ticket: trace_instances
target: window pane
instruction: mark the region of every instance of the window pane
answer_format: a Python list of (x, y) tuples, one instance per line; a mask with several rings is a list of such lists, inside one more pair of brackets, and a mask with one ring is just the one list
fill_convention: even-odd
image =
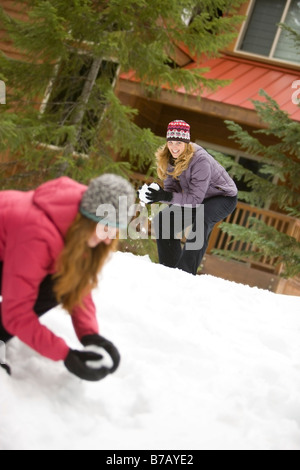
[[(294, 40), (289, 36), (287, 32), (282, 31), (274, 57), (290, 61), (296, 62), (300, 63), (300, 57), (299, 50), (296, 48)], [(289, 26), (294, 30), (300, 34), (300, 0), (293, 0), (290, 7), (285, 23)]]
[[(238, 161), (238, 163), (248, 170), (252, 171), (255, 175), (257, 175), (266, 180), (271, 181), (273, 180), (273, 176), (269, 174), (265, 174), (265, 173), (261, 171), (265, 165), (261, 162), (257, 160), (253, 160), (245, 157), (240, 157)], [(250, 187), (248, 183), (247, 182), (243, 177), (240, 181), (235, 181), (240, 192), (241, 191), (251, 192), (255, 190), (254, 189)]]
[(240, 48), (243, 51), (265, 56), (269, 56), (271, 51), (278, 27), (277, 25), (281, 20), (286, 4), (286, 0), (256, 0), (249, 24), (243, 41)]
[(84, 87), (85, 82), (92, 64), (92, 58), (88, 55), (73, 53), (71, 53), (68, 59), (61, 64), (60, 70), (53, 86), (51, 94), (46, 109), (48, 113), (54, 116), (55, 121), (61, 124), (66, 123), (70, 118), (76, 106), (77, 101), (80, 97)]
[[(88, 79), (93, 63), (93, 57), (82, 53), (71, 53), (67, 60), (62, 62), (59, 73), (53, 85), (51, 94), (45, 111), (54, 124), (59, 127), (72, 125), (72, 119), (77, 112), (84, 87)], [(88, 153), (94, 137), (96, 128), (107, 103), (104, 96), (103, 91), (108, 89), (108, 87), (113, 85), (118, 69), (118, 64), (103, 59), (97, 77), (97, 81), (90, 96), (89, 102), (85, 106), (85, 111), (81, 126), (81, 131), (74, 149), (79, 152)], [(69, 137), (67, 133), (60, 132), (56, 140), (52, 139), (45, 143), (63, 147)]]

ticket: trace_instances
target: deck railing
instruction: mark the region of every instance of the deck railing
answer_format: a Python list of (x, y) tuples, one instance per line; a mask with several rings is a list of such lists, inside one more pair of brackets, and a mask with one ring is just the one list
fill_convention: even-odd
[[(234, 213), (227, 218), (226, 222), (239, 225), (248, 228), (249, 226), (249, 219), (253, 217), (266, 223), (268, 226), (273, 227), (282, 233), (284, 233), (293, 237), (300, 242), (300, 220), (277, 212), (258, 208), (239, 202)], [(239, 252), (242, 256), (246, 252), (250, 250), (257, 253), (257, 249), (249, 242), (233, 241), (233, 237), (221, 231), (219, 223), (212, 232), (208, 249), (208, 254), (214, 249), (224, 249), (235, 253)], [(284, 265), (281, 264), (277, 264), (278, 259), (275, 257), (262, 256), (259, 260), (249, 261), (251, 266), (275, 273), (280, 274)]]

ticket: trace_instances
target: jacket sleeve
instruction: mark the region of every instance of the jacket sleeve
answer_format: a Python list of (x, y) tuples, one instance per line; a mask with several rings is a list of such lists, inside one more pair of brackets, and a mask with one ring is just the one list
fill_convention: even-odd
[(187, 192), (178, 193), (174, 193), (172, 201), (171, 200), (172, 204), (176, 204), (182, 206), (190, 204), (194, 206), (202, 204), (210, 184), (211, 178), (211, 168), (208, 160), (200, 159), (196, 160), (191, 169), (191, 174), (189, 184), (189, 188)]
[(19, 240), (14, 239), (13, 243), (8, 242), (5, 258), (3, 262), (2, 291), (3, 300), (2, 305), (2, 320), (4, 328), (13, 336), (17, 336), (20, 340), (39, 353), (44, 356), (55, 361), (64, 360), (69, 352), (69, 348), (63, 339), (56, 336), (46, 327), (42, 325), (34, 311), (34, 307), (38, 296), (40, 283), (49, 272), (49, 267), (52, 261), (48, 246), (43, 237), (39, 238), (37, 236), (33, 239), (33, 235), (26, 237), (26, 233), (22, 233)]
[(80, 341), (83, 337), (87, 335), (98, 334), (99, 330), (98, 324), (96, 316), (96, 310), (95, 305), (92, 298), (92, 293), (85, 297), (83, 301), (83, 305), (75, 308), (72, 313), (72, 322), (77, 336)]

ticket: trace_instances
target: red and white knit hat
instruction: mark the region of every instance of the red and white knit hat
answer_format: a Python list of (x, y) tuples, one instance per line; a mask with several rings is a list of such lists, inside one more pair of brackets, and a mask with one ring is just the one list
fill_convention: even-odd
[(190, 125), (185, 122), (186, 121), (180, 120), (176, 120), (169, 123), (167, 131), (167, 141), (179, 141), (187, 143), (190, 143), (191, 140), (190, 135)]

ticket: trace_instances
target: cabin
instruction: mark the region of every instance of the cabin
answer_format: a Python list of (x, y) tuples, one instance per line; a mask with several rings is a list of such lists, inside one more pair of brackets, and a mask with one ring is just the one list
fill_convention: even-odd
[[(282, 109), (288, 112), (295, 121), (300, 122), (300, 109), (298, 105), (300, 94), (300, 56), (288, 36), (279, 28), (278, 23), (284, 22), (299, 31), (300, 3), (296, 0), (246, 0), (239, 12), (246, 17), (239, 30), (236, 40), (222, 54), (219, 58), (209, 59), (203, 58), (200, 62), (200, 67), (210, 69), (205, 76), (215, 79), (230, 80), (230, 84), (214, 92), (204, 91), (201, 96), (189, 95), (182, 88), (171, 94), (167, 88), (163, 88), (158, 98), (150, 98), (145, 93), (141, 83), (135, 80), (134, 71), (128, 73), (116, 72), (115, 93), (123, 103), (137, 109), (139, 113), (136, 118), (136, 124), (143, 128), (149, 128), (158, 136), (165, 136), (167, 123), (175, 119), (183, 119), (191, 125), (192, 140), (205, 148), (223, 152), (253, 171), (259, 173), (261, 165), (259, 157), (243, 153), (230, 137), (224, 120), (233, 120), (250, 132), (261, 128), (262, 124), (259, 120), (251, 100), (260, 98), (258, 92), (263, 89), (278, 102)], [(275, 266), (275, 260), (263, 257), (258, 261), (225, 261), (212, 254), (214, 249), (225, 248), (237, 251), (242, 249), (238, 243), (230, 244), (231, 239), (217, 226), (212, 234), (207, 254), (201, 267), (203, 273), (288, 295), (300, 295), (300, 278), (286, 280), (280, 277), (282, 266)], [(273, 227), (300, 240), (300, 220), (288, 216), (274, 211), (272, 207), (256, 208), (239, 201), (237, 210), (228, 218), (229, 222), (247, 226), (249, 216), (257, 216)], [(173, 59), (179, 68), (190, 69), (199, 67), (199, 60), (191, 55), (185, 45), (177, 46)], [(1, 5), (10, 15), (22, 19), (26, 17), (26, 11), (23, 4), (10, 0), (2, 0)], [(14, 49), (0, 27), (0, 50), (17, 60), (27, 60), (22, 54)], [(2, 166), (13, 172), (16, 164), (9, 161), (7, 155), (1, 154), (0, 159)], [(132, 181), (137, 185), (146, 180), (141, 168), (141, 173), (132, 175)], [(272, 138), (265, 136), (263, 141), (267, 145), (273, 143)], [(0, 91), (0, 99), (4, 102), (4, 86)], [(241, 181), (238, 189), (244, 189)]]

